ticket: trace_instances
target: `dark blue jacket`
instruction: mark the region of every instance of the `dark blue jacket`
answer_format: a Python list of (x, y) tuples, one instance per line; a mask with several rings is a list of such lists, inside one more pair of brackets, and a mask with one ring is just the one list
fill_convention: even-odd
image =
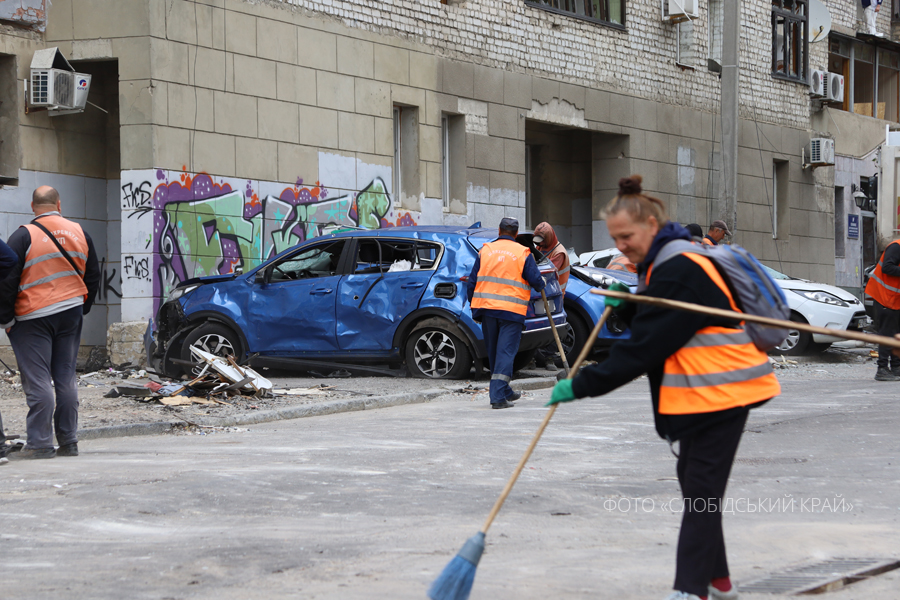
[[(544, 289), (545, 283), (532, 255), (529, 255), (524, 263), (522, 276), (535, 290), (540, 291)], [(521, 323), (525, 323), (525, 316), (509, 311), (490, 309), (473, 309), (473, 319), (478, 322), (482, 321), (485, 316)], [(467, 297), (470, 305), (474, 294), (478, 273), (480, 269), (480, 253), (467, 280)], [(496, 239), (504, 239), (515, 241), (511, 236), (503, 235)]]
[(4, 241), (0, 240), (0, 280), (5, 279), (8, 274), (18, 265), (19, 259), (18, 255)]

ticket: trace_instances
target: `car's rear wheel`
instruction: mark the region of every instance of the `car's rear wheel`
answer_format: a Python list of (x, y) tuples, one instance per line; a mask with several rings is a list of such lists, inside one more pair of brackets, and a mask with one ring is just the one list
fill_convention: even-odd
[[(778, 346), (772, 350), (772, 354), (791, 356), (797, 356), (806, 354), (812, 338), (811, 334), (797, 329), (789, 329), (787, 338)], [(806, 323), (806, 319), (795, 313), (791, 313), (790, 321), (801, 323)]]
[(471, 353), (466, 343), (455, 334), (447, 329), (434, 325), (432, 320), (432, 324), (417, 326), (407, 338), (405, 350), (407, 367), (412, 375), (419, 378), (452, 379), (465, 378), (469, 373), (472, 364)]
[[(572, 366), (587, 342), (591, 332), (591, 329), (579, 315), (573, 311), (571, 313), (567, 308), (567, 324), (564, 337), (561, 341), (566, 354), (568, 364)], [(560, 335), (563, 336), (563, 331), (560, 329)]]
[(537, 349), (532, 349), (519, 352), (515, 355), (513, 362), (513, 371), (516, 372), (528, 366), (532, 361), (538, 351)]
[(198, 374), (202, 368), (191, 352), (191, 346), (217, 356), (222, 357), (233, 356), (238, 362), (244, 353), (240, 338), (234, 331), (223, 325), (216, 323), (204, 323), (189, 333), (185, 339), (182, 349), (182, 360), (191, 361), (193, 366), (184, 365), (183, 369), (187, 375), (192, 376)]

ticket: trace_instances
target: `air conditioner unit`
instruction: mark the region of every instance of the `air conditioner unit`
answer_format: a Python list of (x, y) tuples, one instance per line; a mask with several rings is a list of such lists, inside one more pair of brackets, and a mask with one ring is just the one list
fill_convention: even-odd
[(59, 105), (55, 107), (51, 107), (48, 112), (49, 117), (71, 114), (82, 113), (86, 106), (90, 88), (92, 75), (80, 73), (73, 73), (74, 89), (73, 105)]
[(825, 95), (828, 102), (843, 102), (844, 98), (844, 76), (832, 73), (828, 73), (826, 80)]
[(829, 73), (819, 70), (811, 70), (809, 82), (810, 91), (810, 95), (814, 97), (825, 97), (826, 80), (829, 74)]
[(676, 23), (699, 18), (698, 7), (699, 0), (661, 0), (662, 20), (669, 23)]
[(31, 73), (30, 96), (30, 105), (36, 107), (61, 108), (70, 109), (75, 107), (75, 73), (59, 69), (32, 69)]
[(834, 165), (834, 140), (826, 138), (812, 138), (809, 143), (807, 149), (807, 164), (810, 166), (819, 166)]

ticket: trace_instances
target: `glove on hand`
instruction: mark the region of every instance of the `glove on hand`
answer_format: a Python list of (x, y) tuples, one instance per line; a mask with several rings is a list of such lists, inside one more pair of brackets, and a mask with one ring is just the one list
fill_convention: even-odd
[(576, 400), (572, 388), (572, 381), (568, 379), (563, 380), (558, 382), (552, 392), (550, 401), (544, 406), (550, 406), (558, 403)]
[[(607, 296), (603, 298), (605, 307), (611, 307), (614, 311), (626, 306), (626, 300)], [(614, 282), (608, 289), (612, 291), (630, 293), (629, 287), (620, 282)]]

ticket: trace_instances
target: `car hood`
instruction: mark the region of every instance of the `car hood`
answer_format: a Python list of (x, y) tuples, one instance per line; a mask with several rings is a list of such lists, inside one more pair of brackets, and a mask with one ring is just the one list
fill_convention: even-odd
[(858, 298), (845, 290), (835, 286), (799, 279), (792, 279), (788, 280), (776, 280), (776, 282), (782, 289), (800, 291), (824, 291), (846, 301), (857, 301)]
[(594, 281), (595, 285), (599, 285), (599, 281), (606, 277), (619, 281), (630, 287), (637, 285), (638, 281), (637, 275), (626, 271), (605, 269), (593, 267), (577, 266), (572, 266), (571, 269), (577, 271), (585, 275)]

